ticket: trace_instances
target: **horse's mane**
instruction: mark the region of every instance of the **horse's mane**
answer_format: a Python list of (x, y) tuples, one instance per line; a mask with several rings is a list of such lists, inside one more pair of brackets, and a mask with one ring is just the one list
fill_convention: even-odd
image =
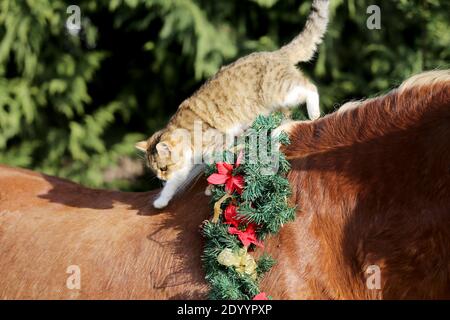
[(313, 122), (307, 122), (293, 127), (290, 131), (291, 144), (283, 150), (290, 159), (304, 156), (311, 153), (323, 152), (331, 148), (340, 147), (359, 142), (365, 141), (400, 130), (404, 130), (412, 126), (416, 126), (445, 117), (450, 117), (450, 70), (439, 70), (426, 72), (416, 75), (403, 82), (400, 87), (391, 91), (385, 95), (363, 101), (353, 101), (343, 105), (339, 110), (323, 118)]

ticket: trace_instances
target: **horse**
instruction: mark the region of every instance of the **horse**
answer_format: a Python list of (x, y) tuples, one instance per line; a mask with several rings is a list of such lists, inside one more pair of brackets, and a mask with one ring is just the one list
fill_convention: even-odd
[[(266, 238), (264, 249), (258, 248), (252, 253), (256, 258), (264, 252), (271, 254), (278, 262), (260, 282), (261, 290), (276, 299), (450, 299), (450, 141), (450, 70), (423, 72), (407, 80), (398, 88), (376, 98), (347, 103), (336, 111), (318, 120), (286, 123), (283, 128), (289, 135), (291, 144), (281, 147), (292, 165), (287, 177), (293, 190), (289, 202), (297, 207), (296, 220), (285, 225), (278, 234)], [(210, 218), (209, 198), (204, 195), (205, 181), (201, 179), (162, 210), (153, 208), (150, 201), (160, 190), (145, 192), (125, 192), (91, 189), (69, 181), (24, 169), (0, 165), (0, 299), (207, 299), (208, 289), (201, 263), (203, 240), (200, 232), (203, 221)]]

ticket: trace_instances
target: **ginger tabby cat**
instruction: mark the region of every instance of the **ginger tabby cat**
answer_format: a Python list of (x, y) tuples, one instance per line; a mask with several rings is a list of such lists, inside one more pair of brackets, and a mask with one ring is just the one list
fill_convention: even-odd
[[(177, 192), (185, 186), (200, 172), (201, 166), (196, 164), (201, 163), (200, 159), (226, 147), (223, 142), (216, 140), (217, 135), (237, 136), (247, 129), (259, 114), (267, 115), (276, 110), (286, 111), (305, 102), (310, 119), (317, 119), (320, 115), (319, 98), (316, 86), (309, 81), (296, 66), (297, 63), (308, 61), (312, 58), (326, 30), (328, 19), (328, 0), (314, 0), (311, 11), (303, 31), (289, 43), (278, 50), (271, 52), (257, 52), (241, 58), (229, 65), (223, 67), (196, 92), (182, 103), (165, 128), (157, 132), (146, 141), (142, 141), (136, 144), (136, 148), (146, 153), (147, 163), (159, 179), (166, 182), (162, 192), (153, 203), (155, 208), (164, 208)], [(192, 135), (196, 122), (201, 122), (203, 135), (199, 153), (195, 152)]]

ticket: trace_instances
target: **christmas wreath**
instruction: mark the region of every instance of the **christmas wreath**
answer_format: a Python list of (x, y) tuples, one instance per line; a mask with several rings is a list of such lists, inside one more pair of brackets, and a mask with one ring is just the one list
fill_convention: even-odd
[(263, 247), (263, 242), (267, 235), (277, 233), (284, 223), (295, 219), (295, 208), (287, 204), (291, 190), (286, 176), (290, 166), (283, 153), (278, 151), (279, 144), (289, 144), (288, 136), (284, 132), (272, 137), (272, 131), (280, 125), (283, 118), (281, 112), (266, 117), (260, 116), (255, 120), (251, 128), (235, 144), (231, 151), (227, 149), (221, 157), (225, 160), (215, 161), (206, 167), (206, 175), (212, 191), (211, 205), (213, 210), (211, 219), (205, 222), (202, 230), (205, 240), (203, 259), (206, 280), (210, 286), (210, 299), (230, 299), (234, 300), (267, 299), (266, 293), (260, 291), (258, 283), (262, 277), (275, 263), (274, 259), (265, 253), (256, 261), (251, 254), (255, 247)]

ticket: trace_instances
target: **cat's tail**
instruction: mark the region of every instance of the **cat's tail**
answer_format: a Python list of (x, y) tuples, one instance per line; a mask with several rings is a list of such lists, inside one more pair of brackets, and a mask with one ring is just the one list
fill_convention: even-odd
[(312, 4), (311, 12), (309, 16), (302, 32), (289, 43), (278, 50), (279, 54), (285, 55), (293, 64), (308, 61), (312, 58), (317, 48), (317, 45), (321, 43), (323, 35), (325, 34), (328, 22), (328, 12), (329, 0), (314, 0)]

